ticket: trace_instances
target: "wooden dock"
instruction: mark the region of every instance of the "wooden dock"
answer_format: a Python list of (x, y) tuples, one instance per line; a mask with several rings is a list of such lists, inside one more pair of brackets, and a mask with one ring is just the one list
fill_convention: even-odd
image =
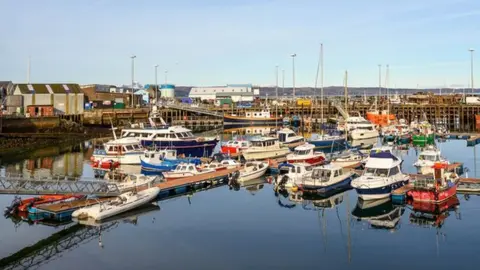
[(79, 209), (80, 208), (85, 207), (112, 200), (115, 197), (104, 197), (102, 198), (95, 199), (91, 199), (75, 200), (70, 202), (56, 203), (54, 204), (40, 205), (36, 207), (37, 209), (56, 215), (65, 212), (70, 212), (73, 210)]
[(231, 173), (238, 171), (242, 167), (237, 167), (237, 168), (221, 170), (210, 173), (208, 173), (187, 177), (181, 178), (159, 183), (157, 186), (161, 189), (161, 192), (167, 191), (192, 185), (199, 184), (197, 183), (216, 181), (226, 178)]

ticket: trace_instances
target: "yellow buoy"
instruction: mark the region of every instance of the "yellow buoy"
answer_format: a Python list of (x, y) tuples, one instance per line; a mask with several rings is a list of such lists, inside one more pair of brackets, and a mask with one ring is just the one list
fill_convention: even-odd
[(297, 192), (298, 191), (298, 187), (296, 186), (294, 186), (290, 189), (294, 192)]

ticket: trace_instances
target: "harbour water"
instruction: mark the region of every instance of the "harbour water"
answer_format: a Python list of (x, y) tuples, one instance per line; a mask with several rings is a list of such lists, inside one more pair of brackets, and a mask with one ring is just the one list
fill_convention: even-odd
[[(406, 269), (474, 269), (479, 262), (477, 248), (480, 242), (476, 229), (480, 228), (480, 198), (475, 195), (467, 196), (459, 194), (447, 212), (439, 212), (437, 216), (430, 215), (431, 222), (419, 222), (410, 206), (392, 206), (390, 201), (365, 211), (357, 207), (357, 197), (354, 190), (346, 191), (329, 199), (315, 198), (310, 200), (276, 194), (270, 184), (257, 181), (237, 190), (224, 186), (168, 200), (158, 202), (159, 209), (154, 207), (137, 211), (127, 218), (92, 227), (72, 223), (54, 226), (0, 218), (0, 269), (302, 269)], [(77, 176), (92, 177), (93, 172), (89, 164), (88, 153), (78, 152), (49, 157), (47, 161), (36, 159), (13, 164), (3, 165), (2, 172), (21, 170), (25, 173)], [(466, 147), (466, 140), (451, 140), (436, 144), (448, 160), (462, 162), (469, 168), (468, 177), (477, 177), (476, 147)], [(419, 152), (413, 148), (400, 152), (404, 171), (414, 173), (416, 169), (412, 165)], [(9, 195), (0, 195), (0, 206), (8, 206), (14, 197)], [(387, 222), (379, 223), (367, 219), (388, 215)], [(358, 216), (368, 217), (361, 221)]]

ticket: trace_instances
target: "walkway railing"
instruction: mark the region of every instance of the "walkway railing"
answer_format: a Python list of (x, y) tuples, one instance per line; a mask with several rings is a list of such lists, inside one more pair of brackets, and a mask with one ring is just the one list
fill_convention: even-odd
[(191, 104), (173, 103), (167, 104), (169, 103), (163, 105), (165, 106), (165, 107), (179, 110), (183, 110), (208, 115), (219, 117), (223, 117), (223, 113), (212, 111), (207, 108), (200, 105), (194, 104), (196, 105)]
[(0, 176), (0, 194), (38, 195), (65, 194), (91, 195), (104, 196), (116, 196), (120, 194), (118, 187), (115, 183), (95, 180), (80, 180), (78, 179), (70, 180), (66, 178), (59, 178), (55, 179), (51, 178), (39, 178), (41, 177), (33, 178), (24, 177), (21, 175), (8, 175), (4, 176)]

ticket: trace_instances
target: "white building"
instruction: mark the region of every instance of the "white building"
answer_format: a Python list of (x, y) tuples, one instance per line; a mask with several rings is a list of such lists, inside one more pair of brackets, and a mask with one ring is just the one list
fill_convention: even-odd
[(193, 87), (190, 92), (189, 95), (190, 98), (199, 98), (202, 100), (214, 100), (226, 98), (231, 98), (233, 102), (244, 101), (253, 101), (255, 95), (259, 96), (259, 89), (252, 89), (252, 84), (229, 84), (225, 86), (199, 87)]

